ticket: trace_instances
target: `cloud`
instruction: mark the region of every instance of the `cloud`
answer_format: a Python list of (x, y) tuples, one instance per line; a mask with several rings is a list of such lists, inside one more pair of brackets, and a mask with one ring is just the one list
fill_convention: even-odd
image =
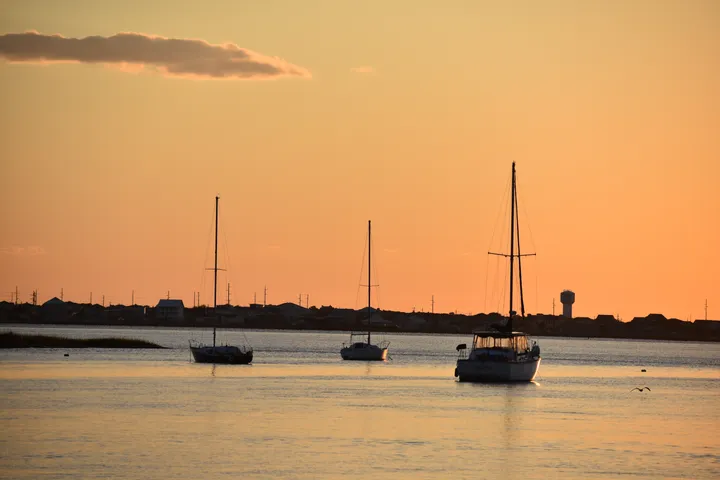
[(32, 256), (43, 255), (47, 253), (45, 249), (39, 246), (34, 246), (22, 247), (15, 246), (11, 247), (0, 247), (0, 254), (10, 255), (17, 256)]
[(0, 35), (0, 58), (12, 62), (47, 63), (63, 62), (113, 65), (125, 71), (136, 71), (149, 68), (170, 76), (215, 79), (273, 79), (281, 77), (297, 77), (310, 78), (312, 74), (306, 69), (276, 57), (266, 56), (230, 43), (219, 45), (196, 39), (178, 39), (130, 32), (118, 33), (109, 37), (93, 36), (82, 38), (70, 38), (59, 35), (46, 35), (32, 31), (23, 33), (12, 33)]
[(375, 73), (375, 69), (373, 67), (369, 66), (361, 66), (359, 67), (355, 67), (351, 68), (351, 71), (357, 73), (364, 74), (368, 74)]

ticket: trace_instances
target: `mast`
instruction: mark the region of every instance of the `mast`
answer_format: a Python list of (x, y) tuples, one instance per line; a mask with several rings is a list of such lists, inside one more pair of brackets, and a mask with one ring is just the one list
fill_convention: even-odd
[[(218, 222), (219, 214), (218, 210), (219, 208), (219, 196), (216, 196), (215, 201), (215, 239), (214, 262), (214, 285), (213, 304), (214, 312), (216, 315), (217, 305), (217, 288), (218, 254)], [(213, 331), (213, 349), (216, 345), (216, 328), (214, 324)], [(217, 321), (217, 314), (216, 319)]]
[(515, 161), (512, 164), (512, 180), (511, 203), (511, 220), (510, 224), (511, 228), (510, 245), (510, 268), (509, 309), (508, 327), (510, 332), (512, 332), (513, 302), (513, 278), (514, 256), (514, 248), (515, 240), (514, 236), (515, 232), (515, 196), (516, 192), (515, 171)]
[(371, 220), (368, 220), (368, 339), (367, 343), (370, 344), (371, 340), (370, 324), (371, 314), (371, 251)]

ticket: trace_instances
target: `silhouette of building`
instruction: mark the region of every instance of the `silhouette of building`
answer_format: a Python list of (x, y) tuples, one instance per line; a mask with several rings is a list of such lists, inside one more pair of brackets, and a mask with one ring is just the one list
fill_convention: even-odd
[(162, 319), (172, 321), (182, 321), (184, 318), (184, 305), (182, 300), (176, 299), (161, 299), (158, 303), (155, 309), (155, 319)]
[(569, 290), (565, 290), (561, 292), (560, 297), (561, 302), (563, 305), (563, 317), (572, 318), (572, 306), (575, 301), (575, 293)]

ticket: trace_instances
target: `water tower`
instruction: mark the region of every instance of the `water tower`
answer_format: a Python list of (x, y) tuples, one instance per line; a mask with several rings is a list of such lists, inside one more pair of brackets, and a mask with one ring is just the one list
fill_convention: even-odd
[(575, 293), (569, 290), (565, 290), (561, 292), (560, 299), (563, 306), (563, 312), (562, 316), (569, 318), (572, 318), (572, 306), (575, 301)]

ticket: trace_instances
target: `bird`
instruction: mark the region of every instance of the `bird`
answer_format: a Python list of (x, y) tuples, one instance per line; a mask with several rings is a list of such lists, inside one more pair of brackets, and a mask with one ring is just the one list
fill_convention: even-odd
[(648, 387), (646, 386), (644, 387), (636, 387), (631, 390), (631, 392), (635, 390), (637, 390), (641, 392), (645, 389), (648, 389), (646, 390), (650, 391), (652, 390)]

